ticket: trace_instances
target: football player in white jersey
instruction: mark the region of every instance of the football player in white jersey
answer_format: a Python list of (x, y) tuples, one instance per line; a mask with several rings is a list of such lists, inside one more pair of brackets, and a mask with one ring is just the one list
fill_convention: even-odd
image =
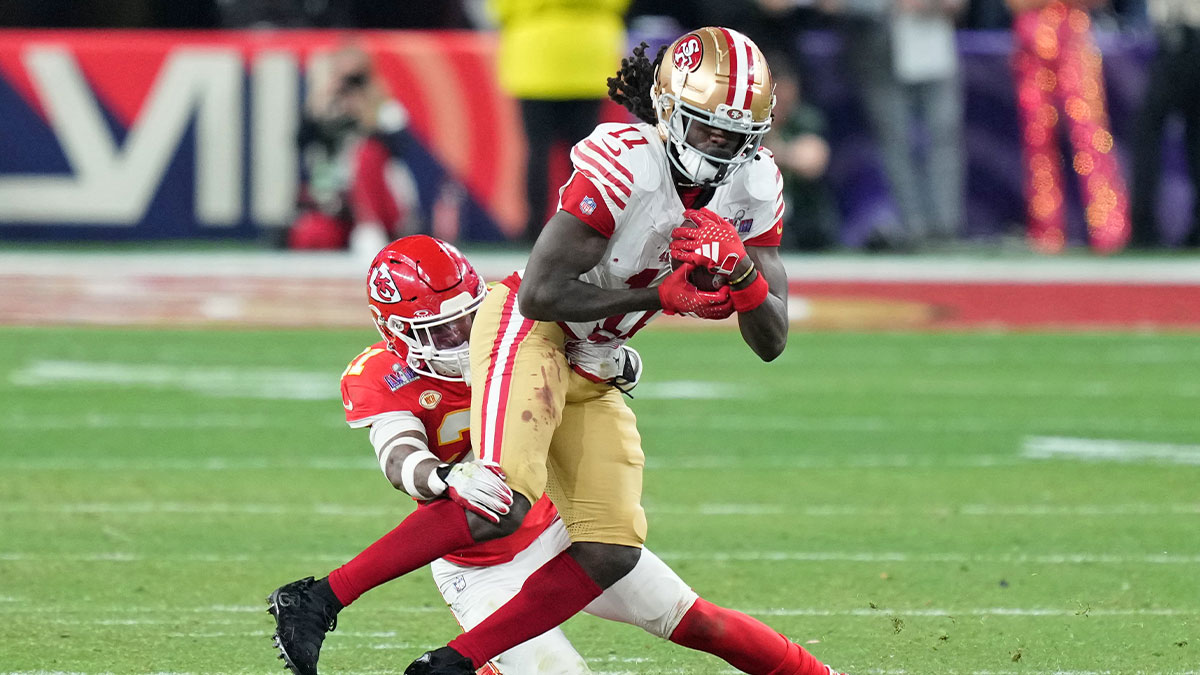
[[(651, 61), (641, 46), (610, 81), (610, 96), (642, 120), (641, 124), (602, 124), (571, 151), (575, 172), (560, 193), (559, 208), (537, 240), (526, 268), (492, 289), (476, 314), (471, 335), (471, 370), (479, 380), (472, 389), (471, 434), (478, 459), (503, 469), (514, 501), (498, 526), (512, 530), (544, 493), (554, 500), (572, 543), (531, 575), (516, 596), (473, 629), (411, 663), (405, 675), (470, 675), (496, 655), (563, 622), (636, 567), (647, 530), (640, 499), (644, 460), (633, 414), (613, 384), (628, 363), (624, 342), (662, 312), (719, 320), (736, 313), (743, 339), (760, 358), (770, 361), (783, 352), (788, 332), (786, 274), (777, 251), (781, 232), (782, 178), (761, 141), (770, 126), (774, 97), (770, 71), (760, 50), (747, 37), (727, 28), (707, 27), (683, 35)], [(782, 675), (825, 675), (830, 671), (817, 661), (764, 643), (755, 662), (738, 668)], [(728, 281), (716, 291), (702, 291), (689, 281), (698, 266)]]
[[(425, 530), (394, 530), (321, 580), (305, 578), (275, 589), (268, 601), (276, 622), (275, 643), (286, 666), (298, 675), (316, 675), (320, 650), (326, 633), (376, 571), (410, 555), (413, 539), (436, 538), (469, 528), (463, 511), (494, 520), (506, 511), (512, 496), (499, 474), (474, 461), (469, 426), (470, 380), (467, 339), (476, 309), (484, 299), (484, 282), (457, 249), (432, 237), (417, 235), (394, 241), (377, 254), (367, 276), (368, 301), (382, 339), (355, 356), (341, 376), (341, 388), (346, 420), (351, 427), (368, 429), (381, 470), (391, 483), (420, 502), (414, 518)], [(704, 600), (648, 549), (643, 551), (635, 568), (584, 609), (593, 615), (638, 626), (655, 635), (717, 656), (753, 675), (765, 675), (782, 659), (770, 656), (775, 650), (790, 652), (793, 661), (816, 658), (757, 619)], [(435, 583), (460, 625), (469, 630), (514, 595), (531, 574), (570, 544), (569, 534), (550, 500), (540, 498), (514, 534), (465, 546), (431, 563)], [(504, 652), (478, 671), (482, 675), (587, 675), (589, 668), (559, 627)], [(630, 371), (623, 385), (632, 388), (640, 374)]]

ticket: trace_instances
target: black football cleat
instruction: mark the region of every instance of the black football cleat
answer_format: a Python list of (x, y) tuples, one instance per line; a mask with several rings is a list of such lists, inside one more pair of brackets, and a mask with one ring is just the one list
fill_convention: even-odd
[(317, 664), (321, 647), (326, 634), (336, 628), (336, 617), (341, 608), (339, 603), (314, 588), (317, 583), (312, 576), (279, 587), (268, 596), (268, 612), (274, 616), (277, 627), (272, 640), (287, 668), (297, 675), (318, 675)]
[(470, 659), (460, 654), (450, 647), (446, 646), (423, 654), (406, 668), (403, 675), (473, 675), (476, 671)]

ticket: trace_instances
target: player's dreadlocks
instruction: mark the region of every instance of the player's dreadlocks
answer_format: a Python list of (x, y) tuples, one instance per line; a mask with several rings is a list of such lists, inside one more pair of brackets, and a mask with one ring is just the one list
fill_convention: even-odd
[(655, 72), (662, 60), (668, 45), (662, 46), (652, 62), (644, 55), (649, 46), (645, 41), (632, 50), (632, 56), (623, 58), (616, 76), (607, 80), (609, 98), (624, 107), (639, 119), (651, 125), (657, 124), (657, 118), (650, 94), (651, 86), (654, 82)]

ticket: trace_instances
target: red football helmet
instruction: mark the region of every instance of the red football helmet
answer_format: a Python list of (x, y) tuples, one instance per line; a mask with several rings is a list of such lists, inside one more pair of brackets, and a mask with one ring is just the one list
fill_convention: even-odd
[[(425, 235), (413, 235), (394, 241), (381, 250), (371, 264), (367, 280), (368, 300), (376, 326), (391, 350), (406, 357), (408, 364), (418, 373), (444, 380), (469, 382), (469, 336), (473, 315), (483, 300), (487, 290), (484, 281), (460, 252), (450, 244)], [(402, 350), (396, 340), (403, 342)]]

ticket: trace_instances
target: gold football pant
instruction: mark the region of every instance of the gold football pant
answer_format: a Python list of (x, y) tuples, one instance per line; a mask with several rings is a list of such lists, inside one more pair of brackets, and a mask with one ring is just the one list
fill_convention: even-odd
[(475, 316), (471, 337), (471, 369), (472, 377), (471, 432), (477, 458), (500, 464), (512, 489), (534, 502), (545, 492), (559, 510), (572, 541), (597, 542), (641, 547), (646, 537), (646, 518), (640, 503), (644, 459), (633, 413), (615, 388), (586, 379), (569, 368), (564, 351), (564, 333), (556, 323), (532, 321), (519, 315), (516, 292), (500, 284), (493, 287)]

